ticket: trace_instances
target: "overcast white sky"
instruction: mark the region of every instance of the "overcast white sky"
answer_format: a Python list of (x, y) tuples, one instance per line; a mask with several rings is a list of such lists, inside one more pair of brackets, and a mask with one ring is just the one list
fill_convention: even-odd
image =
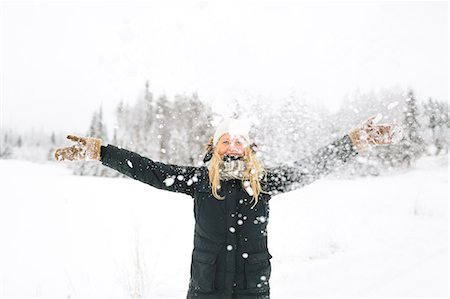
[(331, 109), (337, 108), (345, 93), (357, 89), (368, 90), (396, 84), (413, 87), (419, 98), (433, 97), (444, 101), (448, 101), (448, 2), (412, 2), (362, 1), (356, 2), (242, 1), (188, 1), (108, 2), (66, 1), (0, 2), (1, 16), (1, 126), (24, 130), (32, 128), (71, 133), (86, 131), (93, 111), (103, 102), (107, 123), (111, 125), (113, 109), (120, 99), (133, 103), (142, 91), (146, 80), (150, 80), (151, 90), (157, 94), (164, 92), (168, 94), (197, 91), (201, 98), (213, 102), (216, 109), (226, 109), (226, 105), (217, 104), (247, 94), (283, 96), (293, 92), (307, 96), (310, 100), (325, 104)]

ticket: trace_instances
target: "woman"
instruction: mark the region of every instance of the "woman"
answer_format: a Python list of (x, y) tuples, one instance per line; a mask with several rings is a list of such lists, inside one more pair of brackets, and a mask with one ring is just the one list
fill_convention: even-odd
[(190, 273), (190, 280), (187, 298), (269, 298), (270, 293), (271, 257), (267, 245), (267, 227), (269, 216), (269, 200), (273, 195), (300, 188), (329, 173), (363, 150), (369, 149), (373, 145), (387, 144), (392, 143), (392, 131), (390, 125), (374, 125), (372, 117), (343, 137), (320, 149), (316, 154), (297, 162), (292, 166), (282, 166), (264, 169), (255, 154), (256, 145), (251, 143), (247, 132), (238, 120), (227, 119), (219, 125), (206, 147), (205, 164), (200, 167), (171, 165), (157, 162), (127, 150), (112, 145), (102, 146), (100, 139), (89, 137), (85, 138), (69, 135), (68, 139), (78, 142), (75, 146), (55, 150), (55, 160), (99, 160), (102, 164), (112, 168), (128, 176), (160, 189), (184, 193), (194, 198), (195, 231)]

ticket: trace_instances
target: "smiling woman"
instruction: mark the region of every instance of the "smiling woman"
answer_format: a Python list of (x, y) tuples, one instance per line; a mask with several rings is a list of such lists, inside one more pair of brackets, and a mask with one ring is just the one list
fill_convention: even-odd
[(390, 127), (386, 125), (374, 125), (372, 117), (361, 125), (352, 129), (349, 133), (328, 145), (319, 149), (315, 154), (294, 163), (294, 166), (281, 165), (273, 168), (264, 168), (256, 156), (256, 145), (251, 143), (247, 127), (238, 120), (226, 119), (218, 127), (206, 146), (204, 165), (199, 167), (174, 165), (157, 162), (133, 152), (112, 145), (102, 146), (100, 139), (88, 137), (67, 136), (78, 144), (74, 146), (55, 150), (55, 160), (100, 160), (102, 164), (133, 178), (160, 189), (187, 194), (194, 199), (194, 207), (195, 227), (189, 286), (187, 298), (270, 298), (271, 254), (268, 249), (267, 228), (269, 217), (269, 202), (272, 196), (297, 189), (307, 185), (333, 171), (363, 150), (375, 145), (387, 144), (392, 141)]

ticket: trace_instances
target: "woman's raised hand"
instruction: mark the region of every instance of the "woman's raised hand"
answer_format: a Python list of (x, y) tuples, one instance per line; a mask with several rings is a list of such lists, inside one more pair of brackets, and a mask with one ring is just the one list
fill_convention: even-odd
[(55, 160), (59, 161), (70, 160), (70, 161), (77, 160), (100, 160), (100, 154), (101, 144), (102, 140), (98, 138), (88, 137), (81, 137), (73, 135), (68, 135), (67, 138), (68, 139), (78, 143), (70, 147), (61, 148), (57, 148), (54, 154)]
[(380, 117), (380, 115), (374, 115), (369, 118), (356, 127), (350, 130), (349, 134), (350, 138), (355, 146), (359, 150), (364, 150), (369, 149), (373, 146), (390, 144), (399, 142), (403, 136), (402, 127), (396, 124), (375, 124)]

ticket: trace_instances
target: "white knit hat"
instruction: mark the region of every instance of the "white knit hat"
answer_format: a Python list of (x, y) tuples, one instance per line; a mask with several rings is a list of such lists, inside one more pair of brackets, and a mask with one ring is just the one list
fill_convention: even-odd
[(250, 144), (249, 132), (250, 128), (250, 124), (248, 122), (241, 120), (229, 118), (225, 118), (217, 127), (214, 135), (213, 144), (215, 147), (219, 140), (222, 135), (226, 133), (229, 133), (231, 137), (235, 137), (239, 136), (243, 137), (246, 142)]

